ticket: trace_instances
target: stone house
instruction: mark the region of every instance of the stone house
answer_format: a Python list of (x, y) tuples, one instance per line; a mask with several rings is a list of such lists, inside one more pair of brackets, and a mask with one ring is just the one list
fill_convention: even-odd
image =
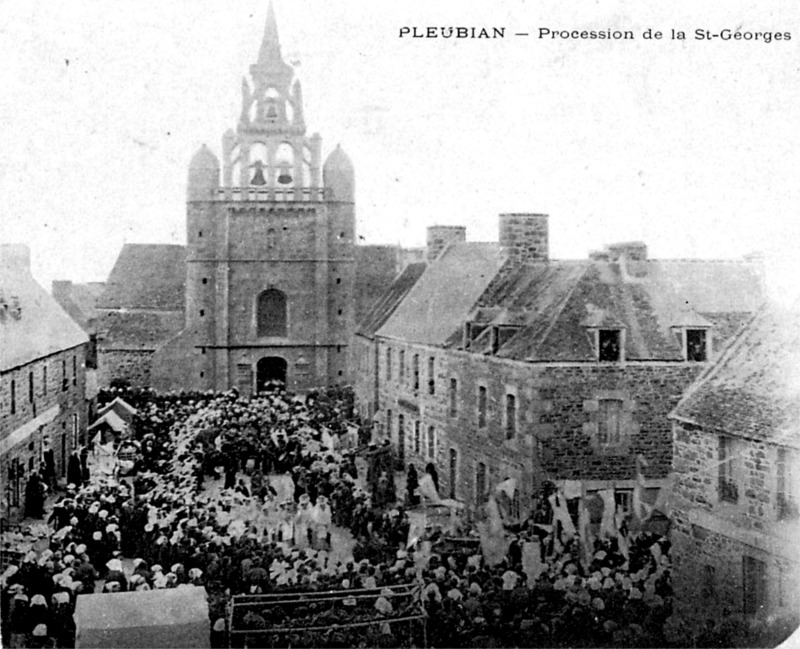
[(760, 279), (752, 265), (738, 261), (651, 260), (643, 243), (613, 245), (585, 260), (557, 261), (548, 258), (548, 216), (536, 214), (501, 214), (499, 243), (467, 243), (462, 228), (429, 237), (429, 242), (442, 242), (439, 250), (431, 250), (427, 267), (381, 323), (361, 330), (357, 349), (362, 355), (356, 393), (372, 396), (361, 408), (394, 444), (403, 460), (423, 466), (431, 461), (437, 466), (444, 494), (476, 505), (484, 501), (492, 487), (507, 478), (517, 479), (521, 507), (543, 480), (581, 480), (588, 492), (614, 486), (620, 507), (631, 507), (637, 455), (645, 456), (647, 487), (654, 490), (666, 485), (671, 466), (671, 430), (667, 417), (682, 394), (761, 302)]
[(800, 555), (798, 551), (800, 484), (800, 310), (771, 307), (759, 312), (719, 359), (692, 384), (672, 413), (675, 483), (671, 506), (673, 522), (672, 536), (673, 582), (679, 614), (689, 619), (696, 617), (696, 603), (703, 601), (702, 616), (719, 620), (726, 614), (771, 617), (797, 612), (800, 601)]
[(2, 486), (2, 516), (16, 517), (24, 504), (24, 490), (27, 478), (33, 471), (41, 472), (47, 450), (52, 450), (56, 480), (65, 479), (69, 454), (85, 442), (87, 419), (85, 356), (89, 340), (88, 336), (34, 279), (30, 270), (30, 252), (25, 245), (0, 245), (0, 472)]

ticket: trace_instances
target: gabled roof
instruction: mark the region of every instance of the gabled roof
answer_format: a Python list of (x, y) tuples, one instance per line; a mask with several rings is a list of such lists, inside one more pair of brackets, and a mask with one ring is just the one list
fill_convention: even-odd
[(26, 264), (0, 255), (0, 370), (8, 370), (60, 351), (66, 350), (88, 342), (88, 336), (47, 292), (35, 281)]
[(504, 257), (497, 243), (456, 243), (448, 246), (439, 258), (428, 267), (376, 334), (380, 336), (433, 345), (443, 345), (455, 329), (460, 327), (475, 303), (502, 266)]
[(116, 397), (112, 402), (98, 410), (98, 417), (101, 417), (108, 413), (113, 412), (125, 422), (125, 423), (130, 424), (138, 413), (137, 409), (132, 406), (120, 397)]
[[(751, 266), (743, 262), (666, 261), (656, 260), (639, 261), (590, 259), (577, 261), (554, 261), (523, 265), (508, 263), (486, 288), (468, 318), (484, 324), (502, 325), (510, 323), (522, 325), (517, 333), (504, 341), (497, 353), (499, 357), (531, 361), (594, 361), (596, 356), (593, 330), (600, 328), (625, 329), (625, 358), (629, 360), (683, 360), (683, 351), (676, 327), (711, 327), (720, 322), (719, 337), (715, 329), (716, 348), (758, 307), (761, 297), (759, 277)], [(447, 345), (459, 348), (462, 342), (460, 324), (451, 331)], [(485, 332), (470, 348), (478, 353), (488, 351), (488, 336)]]
[(61, 306), (85, 332), (92, 333), (94, 330), (95, 320), (97, 316), (96, 304), (105, 289), (105, 284), (101, 282), (77, 283), (66, 281), (54, 281), (52, 287), (52, 294), (54, 298)]
[(355, 311), (356, 323), (360, 324), (371, 311), (376, 302), (381, 299), (398, 275), (398, 247), (391, 245), (369, 245), (365, 246), (356, 246), (354, 250), (356, 261), (355, 286)]
[(800, 304), (791, 309), (774, 307), (762, 309), (714, 365), (701, 375), (690, 387), (671, 415), (698, 425), (709, 431), (800, 448)]
[(413, 287), (422, 275), (426, 267), (424, 262), (409, 264), (375, 303), (362, 319), (359, 324), (358, 333), (368, 336), (374, 335), (383, 325), (394, 312), (398, 305)]
[(185, 263), (186, 251), (185, 246), (160, 244), (125, 244), (110, 274), (104, 290), (97, 303), (97, 307), (103, 309), (121, 309), (125, 308), (167, 310), (184, 310)]

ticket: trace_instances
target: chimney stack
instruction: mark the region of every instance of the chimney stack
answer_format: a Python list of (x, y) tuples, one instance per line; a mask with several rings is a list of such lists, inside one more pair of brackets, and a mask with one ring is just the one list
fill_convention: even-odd
[(549, 260), (549, 240), (548, 215), (544, 214), (524, 213), (504, 213), (499, 215), (499, 243), (510, 259), (521, 264), (542, 262)]
[(431, 263), (437, 259), (445, 248), (452, 242), (462, 243), (466, 241), (466, 226), (456, 226), (436, 225), (427, 227), (426, 256), (426, 262)]

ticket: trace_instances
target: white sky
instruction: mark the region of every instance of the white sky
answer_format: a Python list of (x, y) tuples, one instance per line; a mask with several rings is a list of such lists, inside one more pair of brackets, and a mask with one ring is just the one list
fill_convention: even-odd
[[(357, 181), (357, 228), (367, 243), (424, 244), (426, 224), (466, 224), (469, 240), (496, 240), (498, 212), (549, 212), (552, 257), (573, 259), (614, 240), (645, 240), (653, 257), (735, 257), (756, 250), (768, 251), (784, 283), (798, 275), (800, 138), (800, 15), (793, 0), (699, 3), (689, 0), (645, 4), (637, 0), (560, 1), (326, 0), (274, 0), (285, 60), (299, 63), (308, 128), (322, 135), (324, 156), (340, 141), (354, 162)], [(203, 141), (219, 154), (221, 135), (239, 119), (241, 78), (256, 59), (266, 13), (266, 0), (109, 2), (77, 0), (50, 3), (0, 1), (0, 242), (26, 242), (32, 247), (34, 275), (48, 287), (51, 279), (105, 280), (123, 242), (184, 243), (186, 171), (189, 159)], [(643, 41), (645, 27), (720, 30), (791, 31), (790, 42)], [(505, 26), (506, 40), (417, 40), (397, 38), (401, 26)], [(637, 41), (545, 41), (511, 35), (543, 26), (565, 29), (633, 29)]]

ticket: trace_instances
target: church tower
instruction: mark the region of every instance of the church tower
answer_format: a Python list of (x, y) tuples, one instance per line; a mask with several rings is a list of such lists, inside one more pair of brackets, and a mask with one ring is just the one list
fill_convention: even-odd
[(354, 329), (355, 233), (354, 172), (349, 158), (338, 145), (321, 166), (321, 137), (317, 134), (307, 135), (300, 82), (282, 56), (274, 10), (270, 2), (263, 39), (257, 59), (242, 82), (242, 108), (236, 129), (227, 131), (222, 138), (222, 164), (205, 144), (193, 157), (188, 173), (187, 216), (186, 328), (184, 334), (191, 338), (193, 361), (181, 363), (191, 375), (182, 382), (187, 388), (225, 390), (233, 387), (249, 395), (272, 380), (285, 381), (289, 389), (302, 390), (348, 381), (347, 357)]

